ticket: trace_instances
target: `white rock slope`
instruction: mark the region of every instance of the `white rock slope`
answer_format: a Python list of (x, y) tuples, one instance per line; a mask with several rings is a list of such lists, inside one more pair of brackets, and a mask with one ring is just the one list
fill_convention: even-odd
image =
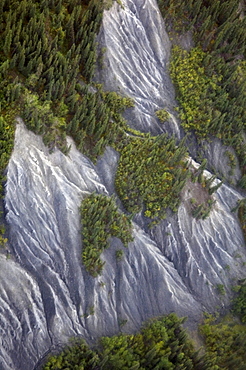
[[(101, 181), (94, 166), (73, 147), (67, 157), (58, 151), (50, 155), (39, 137), (26, 130), (23, 124), (20, 120), (16, 130), (15, 148), (8, 167), (8, 179), (6, 189), (6, 200), (7, 218), (10, 228), (10, 239), (12, 247), (12, 257), (16, 262), (2, 261), (6, 264), (21, 266), (17, 268), (18, 275), (11, 274), (11, 279), (1, 273), (1, 287), (4, 279), (8, 290), (13, 290), (12, 295), (6, 297), (6, 304), (10, 307), (5, 316), (3, 328), (9, 352), (14, 351), (16, 343), (20, 340), (19, 347), (22, 355), (10, 357), (16, 369), (32, 369), (39, 357), (51, 347), (68, 340), (69, 336), (82, 335), (89, 341), (101, 335), (109, 335), (118, 331), (122, 320), (128, 320), (124, 330), (131, 331), (138, 328), (143, 321), (150, 317), (173, 311), (183, 315), (189, 315), (194, 320), (198, 320), (202, 308), (191, 295), (173, 265), (161, 252), (157, 245), (138, 226), (134, 231), (134, 240), (125, 251), (125, 259), (118, 263), (115, 256), (115, 249), (123, 247), (118, 239), (113, 239), (111, 248), (105, 252), (103, 257), (107, 262), (102, 276), (96, 279), (89, 276), (81, 265), (81, 241), (79, 211), (78, 206), (85, 195), (94, 191), (107, 194), (107, 190)], [(16, 316), (27, 306), (33, 314), (31, 320), (22, 313), (17, 339), (15, 325), (11, 320), (11, 316)], [(21, 295), (21, 300), (18, 299), (18, 291), (27, 293)], [(37, 341), (27, 341), (29, 335)], [(41, 339), (35, 334), (38, 327)], [(26, 329), (27, 319), (30, 328)], [(3, 368), (8, 368), (3, 362)]]
[[(176, 311), (179, 315), (188, 316), (188, 325), (194, 328), (202, 317), (202, 310), (213, 311), (216, 306), (226, 306), (229, 301), (229, 287), (239, 278), (246, 275), (245, 266), (246, 256), (243, 237), (236, 215), (230, 212), (241, 195), (227, 186), (222, 186), (215, 195), (217, 201), (209, 219), (196, 222), (190, 215), (188, 203), (189, 189), (184, 192), (182, 202), (177, 215), (170, 217), (150, 232), (146, 229), (142, 218), (136, 219), (134, 226), (134, 240), (125, 251), (125, 258), (121, 261), (116, 260), (115, 251), (123, 246), (117, 238), (111, 239), (111, 247), (101, 256), (106, 262), (103, 274), (98, 278), (89, 277), (81, 263), (81, 231), (79, 215), (79, 205), (84, 197), (94, 191), (103, 194), (112, 194), (114, 190), (113, 180), (119, 154), (108, 148), (96, 167), (72, 145), (70, 153), (66, 156), (57, 150), (51, 155), (43, 144), (41, 138), (28, 131), (20, 119), (17, 125), (14, 150), (8, 167), (5, 204), (9, 227), (11, 259), (0, 255), (0, 319), (1, 325), (0, 368), (4, 370), (32, 370), (50, 350), (67, 341), (70, 336), (82, 336), (91, 344), (98, 336), (116, 334), (120, 329), (122, 322), (127, 322), (121, 329), (130, 332), (136, 330), (146, 318)], [(98, 78), (105, 83), (106, 88), (122, 92), (133, 97), (137, 107), (129, 113), (129, 124), (136, 128), (157, 133), (164, 131), (181, 135), (175, 120), (163, 127), (157, 121), (154, 115), (155, 110), (166, 107), (172, 112), (174, 104), (174, 91), (167, 72), (170, 44), (156, 2), (152, 0), (123, 0), (124, 10), (117, 4), (105, 13), (99, 39), (101, 47), (106, 46), (105, 67)], [(218, 284), (224, 284), (226, 295), (220, 296), (216, 288)]]
[[(106, 89), (113, 90), (133, 98), (135, 103), (135, 107), (127, 116), (129, 125), (144, 132), (150, 132), (155, 133), (166, 132), (180, 136), (180, 129), (176, 122), (173, 109), (175, 105), (174, 98), (174, 90), (168, 72), (168, 64), (170, 53), (170, 42), (165, 30), (164, 24), (155, 0), (122, 0), (123, 8), (115, 2), (113, 7), (109, 11), (105, 11), (101, 31), (99, 35), (99, 41), (100, 47), (106, 48), (103, 58), (103, 67), (99, 72), (98, 78), (103, 82)], [(156, 119), (154, 112), (165, 107), (171, 113), (173, 118), (165, 126)]]

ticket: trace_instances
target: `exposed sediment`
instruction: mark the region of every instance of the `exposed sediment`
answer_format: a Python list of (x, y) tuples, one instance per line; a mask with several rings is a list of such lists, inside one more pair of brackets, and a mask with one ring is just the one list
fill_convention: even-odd
[[(95, 166), (83, 155), (78, 152), (70, 138), (71, 149), (67, 157), (58, 150), (51, 154), (43, 144), (41, 138), (26, 129), (21, 119), (17, 124), (14, 150), (8, 166), (5, 203), (9, 233), (10, 260), (0, 255), (0, 310), (1, 330), (0, 365), (1, 369), (31, 370), (48, 351), (68, 341), (71, 336), (83, 336), (90, 344), (101, 335), (112, 335), (119, 331), (134, 332), (147, 318), (172, 312), (188, 317), (188, 325), (194, 329), (200, 320), (204, 310), (212, 312), (218, 307), (228, 306), (230, 296), (230, 286), (239, 278), (245, 275), (246, 252), (242, 233), (237, 215), (230, 211), (241, 197), (237, 191), (225, 184), (213, 196), (216, 201), (208, 218), (204, 220), (194, 220), (189, 209), (189, 188), (185, 188), (178, 213), (170, 216), (152, 230), (148, 230), (141, 215), (134, 221), (134, 241), (125, 249), (118, 238), (112, 238), (110, 248), (104, 251), (102, 258), (106, 262), (102, 275), (95, 279), (87, 273), (81, 263), (81, 230), (79, 207), (83, 198), (93, 192), (112, 195), (115, 191), (113, 181), (119, 154), (109, 147)], [(131, 96), (137, 105), (127, 113), (129, 125), (142, 131), (149, 131), (155, 134), (163, 132), (173, 133), (178, 137), (182, 135), (175, 117), (163, 126), (156, 118), (154, 112), (165, 107), (172, 112), (175, 105), (174, 92), (167, 70), (170, 45), (156, 2), (152, 0), (123, 0), (124, 9), (115, 3), (111, 9), (105, 12), (99, 38), (100, 45), (107, 48), (104, 61), (105, 65), (98, 78), (109, 89)], [(116, 249), (124, 249), (124, 258), (120, 261), (115, 258)], [(217, 285), (223, 285), (225, 292), (224, 297), (218, 293)]]

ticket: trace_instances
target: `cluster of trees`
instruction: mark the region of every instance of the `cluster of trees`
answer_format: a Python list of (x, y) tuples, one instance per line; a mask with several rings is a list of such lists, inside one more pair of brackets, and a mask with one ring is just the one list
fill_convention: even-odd
[(87, 271), (94, 277), (98, 276), (101, 272), (105, 263), (100, 258), (101, 252), (110, 246), (109, 239), (112, 236), (118, 237), (121, 240), (125, 247), (127, 247), (128, 243), (133, 240), (132, 235), (132, 228), (130, 218), (123, 213), (119, 212), (114, 198), (103, 195), (93, 193), (82, 201), (80, 209), (82, 228), (82, 240), (83, 244), (82, 255), (82, 260)]
[[(78, 148), (94, 161), (95, 161), (98, 156), (102, 154), (106, 146), (109, 145), (114, 146), (117, 150), (117, 146), (122, 137), (124, 137), (124, 133), (127, 128), (126, 123), (121, 114), (124, 109), (128, 107), (132, 107), (134, 104), (132, 100), (126, 97), (122, 97), (115, 92), (104, 92), (100, 85), (96, 85), (97, 92), (93, 93), (89, 91), (84, 95), (83, 99), (76, 103), (76, 112), (67, 127), (67, 131), (74, 139)], [(82, 89), (85, 90), (86, 86)]]
[(245, 48), (246, 46), (244, 34), (245, 35), (246, 20), (243, 16), (244, 13), (243, 4), (240, 0), (192, 0), (158, 0), (159, 7), (163, 15), (171, 29), (183, 33), (192, 30), (196, 41), (201, 44), (204, 50), (208, 50), (216, 53), (219, 52), (225, 54), (226, 59), (240, 54), (245, 56)]
[(169, 119), (170, 115), (165, 109), (162, 109), (157, 111), (156, 110), (155, 114), (160, 121), (164, 123), (166, 121)]
[(236, 205), (232, 210), (232, 212), (236, 212), (237, 211), (239, 219), (245, 239), (246, 241), (246, 199), (244, 198), (239, 200), (238, 201)]
[(234, 291), (238, 292), (237, 293), (237, 296), (234, 298), (233, 303), (233, 308), (232, 310), (235, 315), (239, 316), (240, 320), (241, 318), (242, 323), (246, 324), (246, 283), (244, 278), (240, 283), (241, 284), (234, 287)]
[(212, 125), (215, 126), (215, 133), (218, 132), (216, 126), (221, 123), (220, 105), (216, 103), (216, 98), (221, 97), (221, 91), (219, 83), (222, 77), (219, 75), (208, 76), (205, 71), (204, 62), (206, 55), (201, 48), (193, 48), (190, 52), (183, 50), (176, 45), (173, 49), (172, 59), (170, 66), (170, 73), (173, 81), (178, 88), (178, 101), (180, 105), (177, 109), (184, 129), (189, 130), (194, 130), (199, 137), (205, 137), (209, 134), (214, 132), (211, 129)]
[[(173, 55), (170, 67), (170, 72), (173, 80), (177, 88), (178, 100), (180, 105), (177, 109), (179, 112), (183, 127), (187, 130), (193, 130), (198, 137), (204, 138), (213, 135), (223, 140), (226, 145), (232, 145), (237, 153), (241, 166), (245, 166), (246, 162), (245, 150), (246, 146), (243, 137), (243, 133), (245, 129), (245, 121), (246, 117), (244, 108), (245, 104), (246, 71), (244, 62), (239, 63), (232, 74), (228, 71), (228, 65), (221, 57), (214, 57), (210, 54), (206, 53), (200, 48), (193, 48), (188, 52), (176, 46), (173, 49)], [(236, 87), (238, 88), (237, 94)]]
[(239, 219), (241, 223), (242, 228), (244, 235), (245, 239), (246, 237), (246, 199), (242, 199), (244, 200), (239, 204), (238, 213)]
[(1, 91), (0, 102), (5, 114), (10, 114), (13, 118), (13, 107), (19, 107), (19, 114), (23, 117), (28, 128), (43, 136), (44, 142), (53, 150), (56, 146), (66, 153), (68, 152), (65, 136), (69, 134), (73, 137), (79, 149), (89, 156), (93, 160), (102, 153), (106, 145), (111, 145), (116, 141), (121, 127), (126, 127), (125, 123), (120, 114), (124, 106), (132, 106), (132, 102), (113, 93), (104, 94), (100, 86), (91, 84), (94, 72), (96, 57), (96, 36), (100, 26), (104, 7), (103, 2), (92, 0), (88, 1), (68, 0), (17, 1), (11, 0), (3, 0), (0, 5), (0, 87)]
[(0, 115), (0, 198), (2, 197), (3, 191), (4, 172), (7, 165), (13, 148), (14, 142), (14, 131), (13, 126), (7, 122), (5, 118), (4, 117)]
[(120, 157), (115, 180), (116, 190), (121, 199), (126, 210), (132, 214), (134, 214), (144, 209), (144, 215), (153, 220), (152, 225), (158, 222), (166, 217), (166, 209), (169, 208), (175, 212), (179, 204), (181, 191), (189, 174), (187, 170), (185, 161), (186, 149), (183, 141), (177, 146), (174, 138), (169, 139), (166, 134), (155, 137), (148, 136), (142, 137), (129, 137), (126, 143), (120, 151)]
[(84, 340), (76, 339), (72, 340), (70, 345), (66, 348), (58, 355), (50, 357), (47, 362), (43, 367), (43, 370), (73, 370), (77, 369), (86, 370), (98, 369), (99, 357), (96, 351), (90, 349)]
[(83, 340), (75, 340), (59, 354), (54, 356), (50, 356), (43, 368), (44, 370), (73, 369), (95, 369), (150, 370), (156, 369), (181, 370), (217, 370), (221, 369), (228, 370), (234, 369), (241, 370), (245, 370), (246, 356), (245, 348), (246, 342), (246, 327), (243, 325), (238, 325), (233, 318), (226, 318), (218, 320), (209, 314), (200, 327), (200, 332), (204, 340), (204, 347), (199, 351), (195, 351), (194, 347), (182, 325), (185, 320), (178, 318), (174, 313), (170, 315), (152, 320), (144, 324), (140, 332), (133, 335), (122, 334), (111, 337), (102, 337), (98, 342), (97, 346), (91, 350)]
[(229, 317), (219, 321), (214, 317), (208, 315), (208, 316), (203, 325), (200, 326), (200, 331), (204, 339), (204, 344), (206, 352), (203, 358), (203, 367), (200, 369), (218, 370), (216, 369), (232, 370), (230, 369), (245, 370), (246, 354), (245, 348), (246, 344), (246, 325), (239, 325), (234, 319)]
[(158, 2), (163, 15), (166, 19), (170, 29), (180, 32), (191, 30), (197, 47), (189, 52), (183, 51), (176, 47), (173, 50), (173, 61), (171, 67), (171, 73), (177, 89), (178, 98), (180, 105), (180, 114), (185, 130), (193, 130), (198, 136), (205, 137), (213, 135), (223, 140), (224, 144), (233, 146), (243, 169), (246, 163), (246, 147), (243, 133), (245, 129), (246, 114), (245, 110), (246, 98), (245, 48), (246, 44), (245, 38), (246, 20), (244, 16), (243, 4), (240, 0), (214, 1), (201, 0), (197, 1), (193, 0), (178, 1), (174, 0), (159, 0)]
[(208, 315), (200, 327), (200, 332), (204, 340), (204, 346), (197, 351), (195, 351), (194, 347), (182, 325), (185, 320), (178, 318), (174, 313), (167, 316), (152, 320), (144, 324), (140, 331), (133, 335), (122, 334), (111, 337), (102, 337), (94, 348), (90, 349), (84, 340), (75, 340), (59, 354), (54, 356), (50, 356), (43, 368), (45, 370), (100, 369), (144, 370), (150, 369), (189, 370), (216, 370), (220, 369), (229, 370), (233, 369), (244, 370), (246, 361), (246, 329), (245, 325), (240, 325), (231, 317), (227, 317), (219, 320), (212, 315)]
[(172, 370), (176, 369), (199, 369), (200, 360), (197, 353), (182, 326), (184, 319), (180, 319), (174, 313), (167, 316), (152, 320), (144, 325), (140, 331), (134, 335), (121, 334), (113, 337), (104, 337), (100, 339), (98, 345), (93, 351), (88, 347), (84, 341), (78, 341), (72, 346), (65, 349), (61, 354), (51, 357), (43, 368), (44, 370), (65, 369), (103, 369), (140, 370), (168, 369)]

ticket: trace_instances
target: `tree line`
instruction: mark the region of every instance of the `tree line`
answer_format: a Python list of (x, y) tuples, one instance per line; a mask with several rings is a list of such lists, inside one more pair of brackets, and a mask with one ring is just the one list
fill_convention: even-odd
[(5, 0), (1, 2), (0, 21), (0, 86), (2, 91), (1, 100), (2, 114), (10, 114), (14, 118), (16, 107), (20, 108), (18, 114), (23, 117), (28, 128), (38, 134), (43, 135), (45, 144), (52, 150), (57, 147), (67, 153), (69, 148), (66, 147), (66, 134), (71, 135), (74, 139), (79, 149), (89, 156), (93, 160), (102, 153), (106, 145), (111, 145), (117, 138), (119, 127), (125, 124), (121, 118), (117, 123), (115, 117), (120, 117), (119, 108), (119, 98), (111, 99), (103, 93), (101, 87), (92, 83), (94, 73), (97, 51), (96, 36), (100, 27), (104, 7), (103, 3), (95, 0), (87, 1), (69, 0), (18, 1)]
[[(172, 33), (179, 34), (190, 31), (197, 47), (189, 52), (173, 47), (173, 55), (171, 65), (171, 74), (177, 90), (177, 96), (180, 106), (179, 111), (183, 127), (187, 130), (191, 130), (199, 137), (208, 138), (212, 135), (222, 140), (225, 145), (232, 146), (236, 152), (244, 175), (246, 160), (246, 144), (244, 139), (246, 115), (245, 109), (246, 101), (246, 69), (245, 54), (246, 42), (245, 37), (246, 21), (244, 5), (240, 0), (215, 1), (195, 0), (176, 1), (172, 0), (159, 0), (158, 3), (171, 35)], [(244, 187), (245, 179), (237, 184)]]

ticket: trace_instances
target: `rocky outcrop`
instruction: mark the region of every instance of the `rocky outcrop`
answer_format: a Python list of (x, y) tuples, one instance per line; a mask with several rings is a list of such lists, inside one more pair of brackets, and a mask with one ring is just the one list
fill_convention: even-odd
[[(126, 117), (130, 126), (141, 131), (155, 134), (163, 132), (174, 134), (178, 137), (181, 135), (179, 126), (175, 117), (174, 108), (176, 104), (174, 100), (174, 90), (168, 72), (168, 64), (170, 53), (171, 44), (165, 29), (163, 20), (161, 16), (155, 0), (149, 0), (145, 1), (139, 0), (122, 0), (123, 7), (115, 2), (112, 8), (104, 13), (103, 22), (98, 39), (100, 47), (107, 49), (103, 55), (103, 65), (98, 74), (97, 78), (103, 83), (106, 90), (112, 90), (128, 96), (134, 99), (135, 108), (128, 113)], [(165, 125), (161, 124), (155, 116), (155, 111), (166, 108), (171, 114), (170, 120)]]
[[(148, 318), (174, 311), (181, 316), (187, 316), (189, 328), (196, 328), (204, 310), (211, 312), (228, 304), (230, 296), (230, 286), (239, 278), (245, 275), (246, 255), (243, 236), (236, 214), (231, 212), (241, 194), (224, 184), (213, 196), (216, 201), (208, 218), (204, 220), (196, 220), (192, 217), (189, 204), (190, 188), (186, 187), (182, 194), (182, 202), (177, 214), (171, 215), (159, 225), (149, 231), (141, 214), (134, 221), (134, 241), (125, 249), (118, 238), (112, 238), (110, 247), (101, 256), (106, 262), (102, 275), (95, 279), (87, 273), (81, 263), (81, 228), (79, 212), (80, 203), (86, 195), (95, 192), (112, 195), (115, 191), (113, 182), (119, 156), (112, 148), (108, 148), (95, 166), (84, 156), (77, 151), (72, 141), (68, 138), (71, 149), (67, 157), (57, 149), (51, 154), (43, 144), (41, 138), (28, 131), (20, 119), (17, 124), (14, 150), (8, 165), (5, 204), (9, 233), (10, 260), (0, 256), (0, 308), (1, 332), (0, 365), (2, 369), (32, 370), (51, 349), (58, 347), (72, 336), (83, 336), (90, 344), (100, 335), (111, 335), (120, 331), (133, 332)], [(98, 78), (108, 89), (117, 91), (132, 97), (137, 105), (127, 113), (129, 125), (142, 131), (175, 133), (177, 137), (183, 136), (174, 115), (165, 126), (157, 121), (154, 111), (166, 107), (172, 112), (175, 105), (174, 90), (169, 77), (167, 67), (170, 50), (170, 44), (156, 2), (152, 0), (123, 0), (123, 8), (115, 3), (111, 9), (105, 12), (99, 37), (100, 47), (106, 46), (103, 69), (98, 72)], [(120, 261), (116, 259), (115, 251), (124, 248), (124, 258)], [(218, 285), (224, 287), (225, 295), (219, 295)]]
[[(111, 246), (102, 256), (106, 263), (103, 273), (99, 278), (90, 277), (81, 264), (81, 230), (79, 212), (79, 206), (84, 196), (94, 191), (107, 194), (107, 179), (100, 178), (94, 166), (77, 150), (71, 141), (71, 151), (67, 157), (57, 150), (51, 155), (43, 144), (41, 138), (28, 131), (19, 119), (16, 130), (15, 148), (8, 167), (8, 178), (5, 198), (11, 246), (11, 257), (14, 261), (3, 261), (6, 265), (17, 266), (18, 275), (11, 273), (11, 281), (3, 273), (1, 277), (10, 291), (15, 286), (15, 292), (5, 298), (9, 309), (5, 314), (8, 325), (4, 322), (3, 328), (10, 326), (5, 336), (8, 347), (14, 351), (14, 344), (17, 338), (22, 338), (20, 349), (23, 355), (12, 358), (15, 369), (32, 369), (41, 354), (74, 336), (81, 335), (90, 342), (101, 335), (108, 335), (118, 332), (124, 322), (124, 330), (131, 332), (137, 329), (146, 318), (174, 311), (181, 315), (190, 316), (191, 321), (198, 321), (201, 311), (201, 306), (193, 297), (185, 285), (173, 263), (161, 251), (158, 244), (135, 224), (134, 231), (134, 240), (124, 252), (124, 260), (117, 261), (115, 251), (120, 248), (124, 248), (117, 238), (111, 239)], [(24, 306), (32, 317), (28, 320), (29, 328), (25, 330), (26, 322), (25, 312), (21, 314), (18, 337), (13, 338), (15, 327), (10, 317), (22, 311)], [(107, 168), (109, 159), (107, 153), (99, 162), (101, 171)], [(30, 335), (36, 340), (29, 343), (27, 339)], [(21, 301), (17, 298), (20, 289)], [(35, 310), (37, 305), (39, 309), (37, 314)]]

